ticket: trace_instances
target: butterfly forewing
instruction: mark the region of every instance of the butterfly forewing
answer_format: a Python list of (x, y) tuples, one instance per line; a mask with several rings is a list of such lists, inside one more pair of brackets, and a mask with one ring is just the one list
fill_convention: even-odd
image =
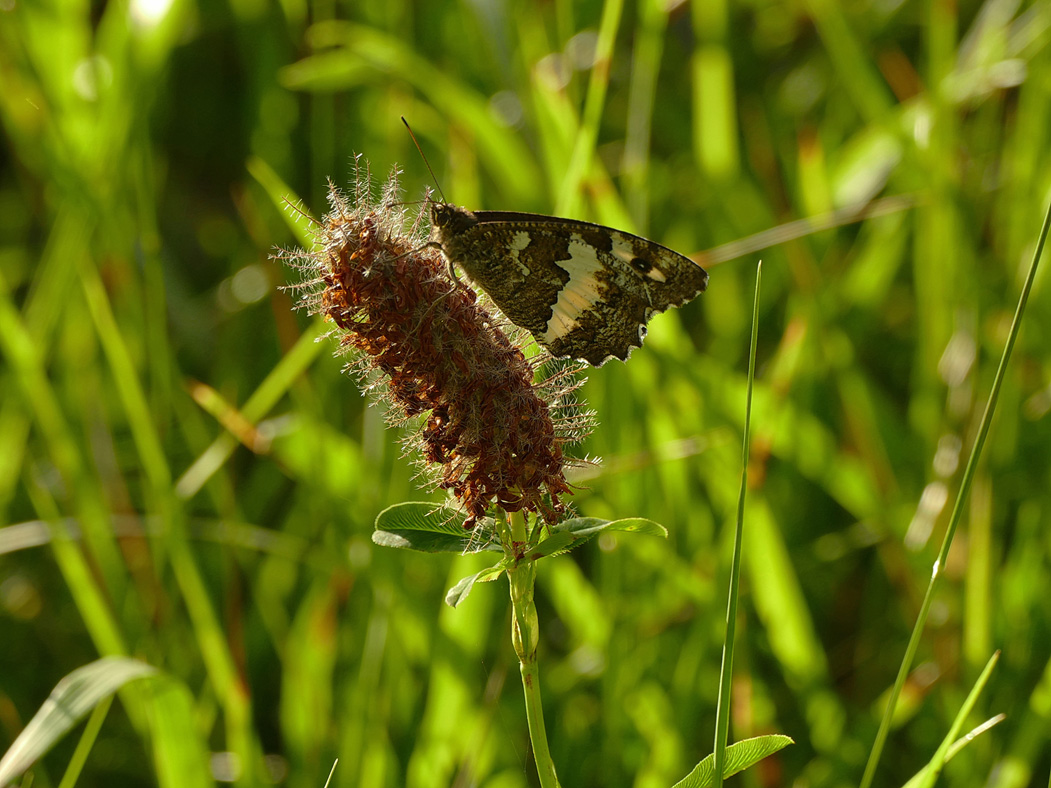
[(452, 205), (436, 204), (432, 210), (435, 238), (447, 259), (458, 267), (493, 300), (509, 320), (526, 329), (555, 356), (579, 358), (598, 366), (611, 356), (624, 360), (633, 347), (640, 347), (646, 323), (653, 314), (687, 302), (706, 288), (708, 275), (690, 259), (660, 245), (637, 236), (590, 223), (531, 214), (507, 212), (470, 212)]

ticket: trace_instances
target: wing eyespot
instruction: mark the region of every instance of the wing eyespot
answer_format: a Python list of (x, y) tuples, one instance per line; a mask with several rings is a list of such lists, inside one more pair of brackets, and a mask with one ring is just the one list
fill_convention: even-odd
[(645, 275), (651, 271), (653, 267), (652, 263), (640, 257), (634, 257), (629, 264), (638, 272)]

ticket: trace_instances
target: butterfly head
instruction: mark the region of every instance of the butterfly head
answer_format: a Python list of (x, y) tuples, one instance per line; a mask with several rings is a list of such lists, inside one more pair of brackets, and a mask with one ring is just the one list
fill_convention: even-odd
[(434, 202), (431, 206), (431, 221), (434, 234), (440, 238), (457, 234), (476, 224), (478, 220), (471, 212), (463, 208), (448, 203)]

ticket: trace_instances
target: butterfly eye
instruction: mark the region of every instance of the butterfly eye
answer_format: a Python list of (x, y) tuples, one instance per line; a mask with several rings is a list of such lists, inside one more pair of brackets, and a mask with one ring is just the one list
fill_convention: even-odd
[(635, 257), (630, 261), (630, 265), (636, 270), (642, 274), (648, 274), (654, 265), (648, 261), (639, 257)]

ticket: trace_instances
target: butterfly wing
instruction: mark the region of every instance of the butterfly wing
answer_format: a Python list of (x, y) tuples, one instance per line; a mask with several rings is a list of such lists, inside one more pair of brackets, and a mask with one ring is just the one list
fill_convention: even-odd
[(438, 240), (447, 258), (460, 267), (472, 281), (484, 290), (511, 321), (527, 330), (555, 356), (580, 358), (597, 367), (610, 357), (625, 360), (632, 348), (641, 346), (646, 324), (652, 315), (691, 300), (707, 287), (708, 274), (690, 259), (656, 243), (628, 233), (585, 222), (510, 212), (462, 212), (474, 222), (460, 222), (454, 231), (438, 232)]

